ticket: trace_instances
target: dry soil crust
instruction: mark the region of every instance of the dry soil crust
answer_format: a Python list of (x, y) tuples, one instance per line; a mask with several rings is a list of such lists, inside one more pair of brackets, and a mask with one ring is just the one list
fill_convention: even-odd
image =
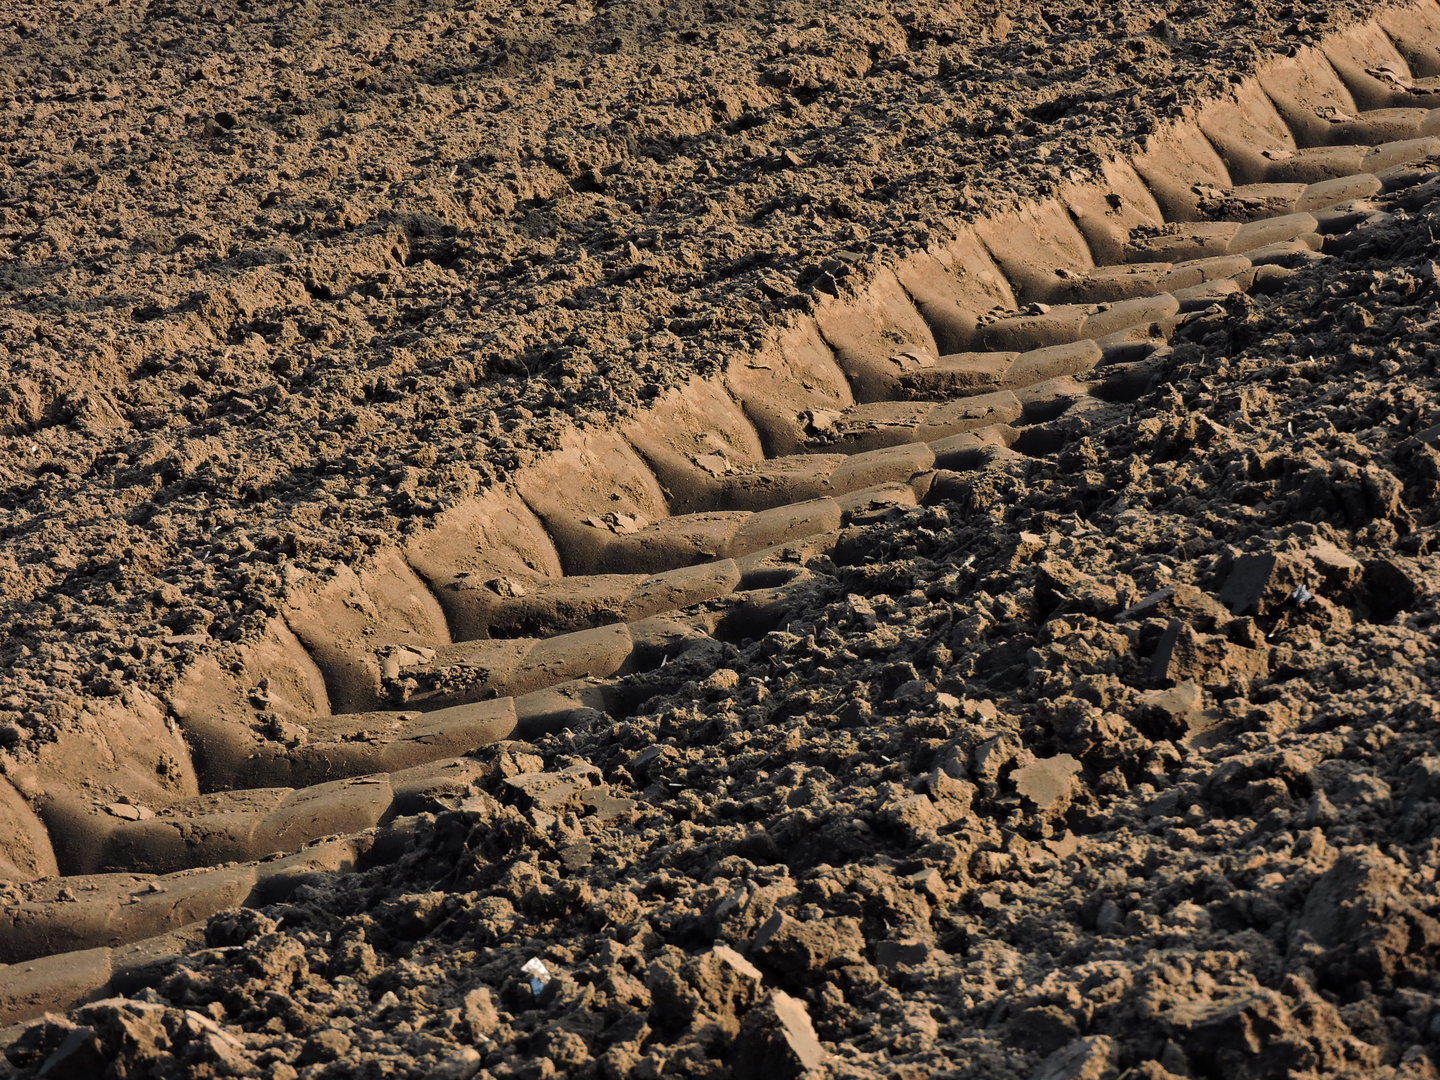
[(73, 720), (85, 698), (126, 684), (164, 687), (198, 635), (232, 643), (264, 625), (287, 583), (359, 558), (500, 478), (572, 423), (605, 423), (754, 342), (766, 322), (835, 284), (837, 249), (878, 261), (889, 251), (923, 245), (937, 223), (1029, 197), (1096, 168), (1098, 149), (1125, 145), (1266, 57), (1312, 42), (1368, 5), (1169, 4), (731, 5), (564, 4), (551, 7), (304, 4), (282, 9), (224, 4), (75, 5), (10, 8), (0, 80), (3, 103), (4, 382), (0, 387), (0, 622), (0, 741), (14, 746)]
[[(1002, 463), (947, 504), (853, 533), (782, 631), (632, 684), (629, 720), (495, 752), (487, 791), (421, 829), (411, 859), (304, 893), (286, 909), (214, 921), (206, 952), (129, 1005), (35, 1027), (8, 1052), (15, 1065), (83, 1071), (114, 1059), (116, 1075), (425, 1075), (776, 1075), (818, 1060), (808, 1024), (832, 1047), (836, 1075), (1029, 1075), (1214, 1075), (1432, 1075), (1434, 967), (1434, 726), (1435, 276), (1429, 208), (1264, 310), (1244, 299), (1188, 333), (1165, 389), (1113, 428), (1073, 431), (1061, 461)], [(12, 454), (5, 555), (12, 749), (68, 720), (83, 693), (165, 681), (176, 631), (232, 639), (269, 610), (289, 566), (350, 557), (507, 469), (572, 411), (621, 409), (724, 354), (776, 306), (803, 306), (829, 250), (923, 241), (925, 217), (1042, 185), (1087, 164), (1074, 132), (1134, 135), (1154, 119), (1134, 85), (1207, 87), (1270, 16), (1218, 5), (1199, 12), (1135, 6), (1107, 37), (1089, 12), (1017, 17), (1001, 43), (990, 13), (837, 15), (832, 26), (759, 34), (771, 12), (696, 13), (734, 36), (626, 50), (634, 10), (594, 13), (543, 57), (516, 57), (481, 14), (470, 59), (434, 65), (470, 93), (513, 81), (488, 117), (517, 140), (514, 156), (486, 158), (493, 134), (402, 152), (437, 81), (395, 86), (465, 37), (448, 23), (384, 38), (363, 61), (333, 15), (311, 12), (320, 37), (271, 62), (304, 18), (290, 14), (259, 35), (244, 13), (205, 9), (235, 39), (187, 67), (153, 58), (161, 75), (190, 74), (197, 128), (153, 170), (165, 116), (144, 111), (134, 56), (107, 74), (73, 59), (69, 149), (12, 142), (11, 262)], [(598, 85), (632, 90), (639, 72), (681, 70), (683, 57), (725, 68), (746, 94), (685, 137), (644, 135), (645, 114), (692, 92), (647, 81), (612, 162), (530, 154), (527, 112)], [(600, 780), (638, 804), (604, 820), (568, 798)], [(116, 50), (196, 47), (178, 23), (110, 42)], [(29, 130), (58, 104), (17, 83), (10, 114)], [(347, 131), (353, 95), (411, 131)], [(289, 89), (294, 131), (280, 131), (278, 71), (344, 87)], [(44, 9), (16, 46), (56, 56), (54, 10)], [(464, 204), (453, 196), (463, 164), (501, 184)], [(557, 973), (537, 1002), (518, 968), (534, 953)], [(553, 798), (513, 775), (572, 768)], [(395, 192), (362, 191), (363, 170), (391, 167)], [(1121, 608), (1168, 584), (1174, 591), (1117, 623)], [(1126, 75), (1082, 63), (1124, 49)], [(1295, 41), (1307, 31), (1289, 8), (1274, 26)], [(101, 17), (79, 11), (70, 32), (89, 37)], [(554, 81), (526, 93), (527, 63)], [(252, 119), (234, 101), (275, 97)], [(757, 967), (710, 944), (745, 945)], [(590, 54), (616, 39), (614, 67)]]

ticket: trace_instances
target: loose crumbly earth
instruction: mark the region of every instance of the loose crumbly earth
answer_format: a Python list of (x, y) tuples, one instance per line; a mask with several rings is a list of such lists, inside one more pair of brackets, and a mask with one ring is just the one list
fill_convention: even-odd
[[(127, 1006), (108, 1002), (34, 1025), (5, 1052), (27, 1077), (62, 1046), (61, 1065), (113, 1061), (116, 1076), (800, 1077), (816, 1037), (832, 1052), (818, 1076), (1089, 1078), (1433, 1077), (1440, 1046), (1440, 843), (1438, 495), (1440, 491), (1440, 198), (1412, 218), (1372, 232), (1364, 249), (1301, 274), (1291, 292), (1265, 301), (1242, 296), (1188, 328), (1167, 362), (1167, 384), (1128, 406), (1056, 424), (1069, 446), (1057, 459), (1002, 454), (935, 505), (852, 526), (764, 635), (741, 645), (711, 643), (627, 684), (628, 709), (535, 744), (506, 743), (480, 752), (490, 778), (464, 802), (419, 820), (399, 862), (302, 889), (288, 905), (213, 917), (207, 944)], [(552, 976), (537, 997), (522, 966), (535, 956)]]
[(232, 642), (265, 623), (288, 578), (321, 572), (424, 526), (433, 513), (497, 481), (571, 422), (605, 424), (694, 373), (713, 371), (778, 316), (809, 304), (836, 249), (881, 259), (963, 219), (1087, 173), (1099, 147), (1119, 148), (1255, 65), (1367, 11), (1369, 4), (1171, 3), (644, 3), (509, 5), (310, 2), (290, 5), (195, 3), (10, 3), (0, 43), (0, 349), (0, 505), (0, 745), (20, 745), (74, 719), (84, 697), (133, 683), (162, 689), (197, 633)]
[[(483, 791), (422, 821), (400, 861), (303, 890), (286, 906), (212, 919), (209, 944), (126, 1007), (110, 1003), (31, 1026), (0, 1065), (30, 1076), (67, 1045), (53, 1076), (799, 1077), (822, 1039), (829, 1076), (1112, 1078), (1327, 1076), (1430, 1079), (1440, 1047), (1440, 756), (1437, 508), (1440, 504), (1440, 209), (1429, 186), (1404, 218), (1270, 298), (1237, 298), (1184, 331), (1157, 389), (1127, 407), (1055, 424), (1059, 456), (1000, 455), (936, 506), (855, 526), (762, 637), (700, 650), (628, 684), (626, 710), (533, 746), (495, 746)], [(228, 9), (38, 7), (9, 31), (6, 310), (4, 593), (7, 744), (17, 750), (122, 681), (163, 688), (176, 630), (234, 639), (269, 609), (290, 566), (316, 571), (402, 533), (541, 447), (567, 415), (598, 421), (723, 357), (805, 293), (834, 247), (883, 251), (917, 243), (943, 217), (1036, 191), (1085, 163), (1090, 138), (1128, 139), (1238, 67), (1342, 19), (1350, 9), (1218, 4), (1023, 8), (996, 10), (636, 9), (450, 12), (305, 6), (282, 16)], [(553, 976), (537, 998), (521, 965), (534, 956)]]

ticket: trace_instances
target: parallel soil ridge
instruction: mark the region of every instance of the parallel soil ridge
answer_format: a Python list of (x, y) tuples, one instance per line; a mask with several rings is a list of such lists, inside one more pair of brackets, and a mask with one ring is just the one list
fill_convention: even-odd
[[(404, 965), (412, 947), (469, 970), (436, 929), (458, 918), (508, 965), (525, 921), (545, 929), (552, 961), (574, 962), (572, 914), (651, 973), (623, 1016), (585, 992), (494, 983), (502, 1009), (469, 994), (442, 1030), (473, 1043), (440, 1069), (509, 1076), (541, 1010), (563, 997), (565, 1024), (537, 1043), (584, 1074), (683, 1066), (699, 1075), (792, 1075), (824, 1065), (861, 1074), (888, 1053), (944, 1055), (934, 1012), (904, 1020), (918, 1037), (880, 1049), (856, 1009), (878, 986), (951, 979), (995, 943), (959, 913), (1020, 901), (1010, 871), (1023, 862), (1085, 861), (1141, 816), (1271, 813), (1230, 837), (1316, 866), (1299, 922), (1219, 905), (1196, 932), (1259, 928), (1288, 943), (1289, 975), (1215, 986), (1211, 962), (1200, 963), (1203, 1005), (1137, 1043), (1121, 1018), (1066, 1013), (1057, 983), (1003, 1037), (1046, 1058), (1035, 1076), (1098, 1076), (1141, 1065), (1154, 1077), (1281, 1067), (1209, 1046), (1210, 1027), (1320, 1017), (1284, 1068), (1421, 1070), (1426, 967), (1400, 959), (1430, 940), (1428, 902), (1392, 878), (1428, 855), (1360, 849), (1385, 834), (1336, 815), (1326, 787), (1349, 809), (1407, 791), (1394, 827), (1417, 836), (1429, 790), (1413, 770), (1427, 699), (1411, 672), (1426, 664), (1438, 418), (1424, 403), (1425, 351), (1373, 352), (1386, 333), (1426, 337), (1418, 300), (1435, 280), (1422, 232), (1440, 183), (1440, 6), (1397, 6), (1279, 61), (1041, 198), (927, 232), (922, 250), (840, 249), (795, 293), (765, 288), (787, 313), (711, 371), (672, 365), (645, 407), (594, 425), (549, 426), (547, 452), (518, 451), (503, 483), (423, 508), (400, 538), (370, 531), (363, 557), (317, 556), (318, 573), (246, 539), (247, 519), (231, 513), (234, 563), (277, 566), (227, 629), (204, 597), (170, 581), (163, 655), (133, 640), (122, 662), (85, 667), (21, 643), (21, 668), (82, 689), (58, 712), (29, 708), (5, 729), (0, 1018), (14, 1022), (111, 994), (138, 994), (141, 1004), (100, 1005), (87, 1026), (46, 1020), (6, 1052), (19, 1069), (74, 1068), (143, 1018), (156, 1053), (240, 1072), (257, 1068), (218, 1021), (245, 1010), (277, 1039), (247, 1028), (277, 1070), (345, 1071), (349, 1042), (295, 1043), (293, 1024), (188, 974), (202, 944), (221, 967), (253, 941), (304, 952), (358, 928)], [(1288, 689), (1339, 636), (1391, 651), (1400, 736), (1379, 788), (1327, 763), (1395, 742), (1320, 719)], [(813, 839), (803, 823), (676, 794), (690, 781), (732, 786), (738, 778), (673, 767), (760, 738), (791, 810), (858, 797), (871, 808), (850, 821), (894, 852), (880, 857), (836, 817)], [(624, 889), (627, 859), (670, 849), (687, 881), (656, 893), (690, 898), (717, 860), (773, 897), (741, 918), (649, 915), (587, 898), (588, 880)], [(1306, 449), (1241, 453), (1246, 432), (1273, 446), (1254, 418), (1276, 409), (1266, 378), (1334, 420), (1285, 427)], [(852, 918), (824, 905), (867, 873), (903, 871), (921, 907), (885, 892), (888, 915)], [(1127, 570), (1107, 586), (1066, 560), (1095, 556), (1094, 523), (1168, 554), (1151, 571), (1115, 548)], [(1144, 897), (1105, 901), (1104, 882), (1078, 919), (1099, 936), (1150, 934)], [(1320, 913), (1333, 892), (1364, 936), (1410, 926), (1407, 946), (1345, 954), (1346, 932)], [(347, 952), (341, 997), (381, 994), (383, 962), (369, 946)], [(1301, 819), (1286, 808), (1319, 789), (1304, 818), (1353, 846), (1338, 862), (1324, 839), (1262, 838)], [(1246, 348), (1256, 325), (1302, 360), (1258, 372)], [(1173, 541), (1128, 504), (1120, 489), (1149, 490), (1184, 538)], [(896, 776), (841, 797), (824, 774), (875, 770), (874, 753)], [(757, 690), (748, 712), (715, 725), (706, 712), (749, 678)], [(1409, 1018), (1385, 1040), (1364, 1009), (1377, 992)], [(948, 620), (940, 638), (880, 627), (907, 579), (897, 623)], [(824, 630), (834, 638), (802, 678), (784, 657)], [(682, 988), (738, 981), (726, 1005), (696, 1005)], [(379, 898), (391, 874), (446, 900)], [(436, 873), (428, 858), (453, 845), (465, 833), (463, 868)], [(1368, 364), (1397, 381), (1390, 391), (1342, 381)], [(841, 696), (802, 684), (829, 685), (831, 658), (854, 679)], [(1287, 310), (1313, 328), (1301, 343), (1274, 326)], [(1314, 361), (1333, 325), (1350, 358)], [(341, 923), (393, 901), (398, 922)], [(384, 390), (419, 409), (428, 394), (418, 382)], [(651, 274), (636, 243), (621, 286)], [(230, 112), (206, 123), (211, 140), (241, 127)], [(517, 869), (557, 854), (560, 878)], [(1387, 889), (1407, 898), (1395, 908), (1356, 899)], [(1332, 745), (1306, 741), (1309, 722), (1336, 729)], [(685, 822), (721, 831), (692, 850)], [(107, 575), (72, 564), (67, 589)], [(1360, 709), (1342, 672), (1333, 705)], [(28, 431), (92, 431), (74, 418)], [(1281, 757), (1216, 763), (1269, 746)], [(998, 625), (1032, 644), (985, 640)], [(768, 665), (791, 697), (770, 699)], [(127, 524), (149, 527), (149, 502)]]
[[(1226, 298), (1277, 291), (1307, 263), (1356, 248), (1423, 193), (1440, 148), (1440, 65), (1433, 55), (1440, 14), (1429, 4), (1399, 9), (1263, 71), (1223, 100), (1152, 138), (1138, 156), (1106, 160), (1101, 183), (1068, 182), (1057, 196), (963, 230), (924, 253), (868, 271), (861, 294), (823, 299), (721, 379), (695, 381), (613, 433), (564, 436), (559, 452), (519, 472), (513, 485), (447, 511), (403, 549), (383, 550), (318, 590), (294, 587), (278, 616), (241, 648), (190, 662), (165, 701), (117, 682), (103, 702), (9, 768), (7, 860), (17, 878), (47, 878), (15, 907), (15, 936), (0, 949), (13, 962), (79, 947), (112, 948), (275, 893), (263, 863), (237, 873), (228, 865), (351, 831), (361, 843), (311, 868), (347, 869), (375, 843), (373, 832), (463, 790), (474, 767), (450, 756), (513, 736), (530, 737), (627, 706), (612, 679), (762, 635), (808, 577), (805, 560), (839, 552), (847, 529), (969, 489), (966, 475), (1008, 459), (1057, 455), (1088, 416), (1121, 412), (1155, 380), (1173, 336)], [(137, 897), (180, 888), (193, 899), (132, 912)], [(85, 962), (78, 977), (109, 985), (114, 965)], [(20, 980), (16, 1009), (39, 993)], [(175, 645), (204, 645), (203, 633), (171, 639)], [(96, 895), (70, 910), (75, 887)]]

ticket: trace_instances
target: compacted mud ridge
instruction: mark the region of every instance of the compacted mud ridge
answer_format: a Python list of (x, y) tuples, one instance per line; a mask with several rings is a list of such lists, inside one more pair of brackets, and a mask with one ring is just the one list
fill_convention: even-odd
[(1440, 1045), (1440, 755), (1435, 754), (1440, 490), (1440, 5), (1387, 7), (812, 8), (238, 9), (44, 7), (11, 21), (7, 49), (5, 485), (0, 805), (0, 1074), (24, 1076), (842, 1077), (1434, 1077)]

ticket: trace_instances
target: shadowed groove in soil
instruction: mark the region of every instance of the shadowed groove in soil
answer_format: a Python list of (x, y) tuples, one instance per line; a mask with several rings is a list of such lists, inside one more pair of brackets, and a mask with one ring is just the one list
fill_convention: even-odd
[[(577, 708), (619, 709), (609, 679), (656, 666), (717, 637), (763, 632), (768, 593), (804, 577), (803, 561), (832, 547), (843, 528), (926, 499), (952, 476), (1014, 453), (1053, 454), (1067, 438), (1057, 420), (1138, 396), (1161, 367), (1169, 334), (1231, 291), (1274, 287), (1292, 266), (1344, 246), (1383, 218), (1383, 197), (1414, 183), (1440, 150), (1439, 98), (1407, 73), (1408, 90), (1368, 72), (1425, 52), (1358, 30), (1333, 48), (1278, 66), (1129, 163), (1116, 160), (1106, 189), (1078, 190), (963, 234), (949, 247), (880, 274), (860, 299), (823, 308), (815, 324), (793, 324), (770, 354), (735, 363), (725, 384), (696, 383), (620, 433), (577, 436), (506, 491), (454, 512), (439, 529), (318, 594), (297, 598), (268, 643), (224, 664), (202, 660), (169, 704), (182, 721), (167, 750), (185, 797), (171, 800), (153, 783), (125, 790), (126, 752), (148, 762), (166, 711), (127, 702), (135, 731), (112, 777), (125, 796), (100, 809), (67, 788), (61, 770), (34, 777), (46, 831), (19, 837), (10, 861), (73, 875), (35, 886), (2, 957), (12, 961), (91, 946), (101, 950), (191, 923), (220, 908), (280, 895), (306, 872), (347, 870), (383, 844), (372, 831), (464, 786), (464, 761), (436, 765), (487, 741), (546, 730)], [(54, 898), (80, 875), (146, 867), (145, 874), (252, 859), (338, 832), (363, 836), (309, 857), (303, 872), (227, 868), (165, 881), (166, 902), (146, 906), (153, 880), (139, 874), (61, 918)], [(115, 959), (90, 957), (47, 1005), (111, 983)], [(175, 889), (192, 889), (195, 900), (173, 903)]]

